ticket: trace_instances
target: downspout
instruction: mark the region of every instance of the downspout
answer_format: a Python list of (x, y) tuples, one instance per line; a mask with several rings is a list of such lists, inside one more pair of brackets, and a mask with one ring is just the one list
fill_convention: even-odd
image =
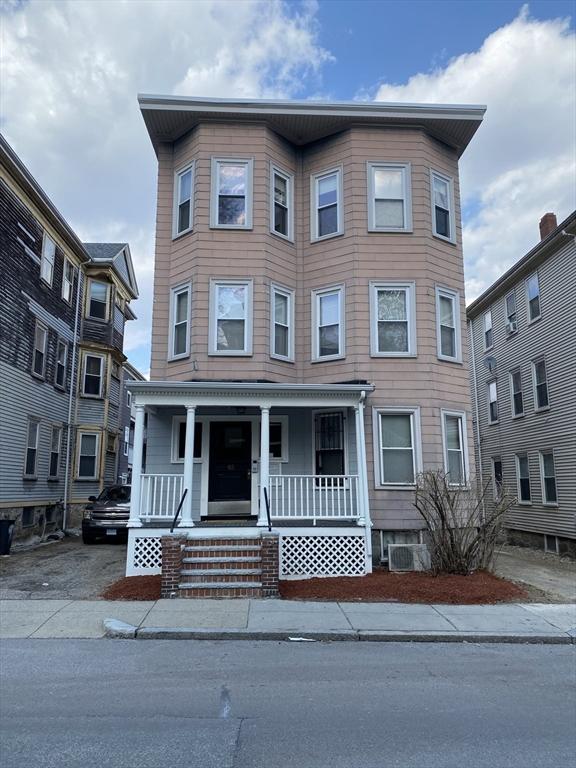
[(78, 334), (80, 303), (83, 287), (81, 283), (81, 272), (80, 267), (76, 267), (76, 274), (77, 291), (76, 302), (72, 355), (70, 387), (68, 407), (67, 426), (66, 458), (65, 465), (64, 492), (64, 503), (62, 529), (66, 531), (68, 518), (70, 487), (70, 464), (72, 421), (72, 416), (73, 400), (77, 385), (76, 376), (77, 349), (78, 343)]
[(475, 351), (473, 333), (473, 321), (468, 319), (469, 342), (472, 373), (473, 380), (475, 428), (474, 432), (476, 445), (476, 454), (478, 462), (477, 472), (481, 491), (483, 488), (482, 461), (482, 456), (479, 425), (479, 414), (478, 393), (476, 367)]
[(366, 393), (363, 389), (361, 393), (359, 403), (359, 417), (360, 439), (359, 441), (363, 448), (362, 455), (362, 460), (359, 466), (365, 515), (365, 534), (367, 558), (371, 568), (372, 556), (372, 523), (370, 515), (366, 457), (366, 446), (364, 422), (364, 411), (365, 405)]

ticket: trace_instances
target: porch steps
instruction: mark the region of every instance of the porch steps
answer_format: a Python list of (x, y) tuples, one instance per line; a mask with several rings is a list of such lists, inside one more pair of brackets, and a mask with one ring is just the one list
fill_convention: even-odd
[(261, 540), (253, 537), (190, 539), (184, 548), (179, 588), (181, 597), (194, 598), (262, 597)]

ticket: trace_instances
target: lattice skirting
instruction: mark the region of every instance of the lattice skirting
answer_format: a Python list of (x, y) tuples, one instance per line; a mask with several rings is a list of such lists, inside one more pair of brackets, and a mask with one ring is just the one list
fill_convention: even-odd
[(370, 568), (367, 562), (366, 541), (364, 535), (292, 535), (283, 533), (280, 538), (280, 578), (301, 578), (347, 576), (356, 576), (365, 575)]
[(161, 574), (161, 536), (165, 535), (168, 531), (164, 530), (151, 531), (149, 529), (145, 532), (141, 529), (132, 529), (129, 531), (126, 569), (126, 576), (147, 575)]

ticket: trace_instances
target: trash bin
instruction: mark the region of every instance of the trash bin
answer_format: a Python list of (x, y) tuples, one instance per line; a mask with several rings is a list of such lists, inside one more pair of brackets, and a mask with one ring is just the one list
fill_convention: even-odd
[(10, 553), (15, 521), (13, 520), (2, 519), (0, 522), (0, 555), (7, 555)]

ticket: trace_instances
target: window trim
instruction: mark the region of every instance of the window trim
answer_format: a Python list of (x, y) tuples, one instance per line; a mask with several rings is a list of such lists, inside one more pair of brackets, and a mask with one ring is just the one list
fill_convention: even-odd
[[(68, 351), (69, 347), (68, 342), (64, 339), (58, 336), (56, 346), (56, 352), (54, 368), (54, 387), (62, 391), (66, 390), (67, 369), (68, 357)], [(58, 381), (59, 351), (61, 345), (64, 349), (64, 356), (62, 365), (64, 373), (62, 385)]]
[[(370, 295), (370, 357), (417, 357), (416, 309), (416, 286), (414, 281), (371, 281), (369, 285)], [(403, 289), (406, 294), (407, 319), (408, 329), (408, 352), (383, 352), (378, 350), (378, 291), (387, 289), (395, 290)]]
[[(294, 327), (295, 310), (294, 312), (295, 291), (273, 283), (270, 288), (270, 357), (276, 359), (287, 362), (294, 362), (295, 358)], [(276, 324), (275, 315), (275, 297), (277, 293), (288, 298), (288, 355), (285, 356), (275, 352), (275, 328)]]
[(317, 451), (316, 418), (318, 415), (338, 413), (342, 414), (343, 467), (345, 476), (349, 475), (349, 426), (347, 416), (347, 409), (344, 407), (337, 406), (333, 408), (325, 407), (311, 409), (311, 428), (312, 432), (311, 447), (311, 465), (315, 476), (316, 473)]
[[(551, 406), (550, 389), (549, 384), (548, 369), (545, 356), (541, 355), (531, 360), (532, 381), (534, 413), (541, 413), (550, 410)], [(544, 406), (539, 406), (538, 403), (536, 365), (541, 362), (544, 362), (545, 370), (545, 380), (547, 396), (547, 404)]]
[[(41, 420), (35, 417), (28, 417), (26, 423), (26, 439), (24, 455), (23, 478), (25, 480), (36, 480), (38, 476), (38, 447), (39, 443)], [(26, 471), (28, 455), (29, 450), (35, 450), (34, 473), (27, 473)], [(32, 448), (29, 444), (29, 436), (30, 426), (32, 423), (36, 424), (35, 444)]]
[[(190, 336), (191, 314), (191, 308), (192, 286), (190, 281), (170, 288), (168, 351), (167, 361), (174, 361), (188, 358), (190, 354)], [(175, 313), (177, 296), (186, 292), (188, 296), (187, 306), (186, 327), (186, 350), (182, 353), (174, 354), (175, 328)]]
[[(41, 380), (45, 380), (48, 345), (48, 327), (37, 318), (36, 319), (34, 329), (32, 352), (31, 371), (31, 375), (36, 378)], [(40, 350), (36, 346), (36, 337), (38, 330), (42, 331), (44, 340), (42, 352), (42, 371), (38, 373), (35, 369), (35, 364), (36, 352)]]
[[(253, 175), (254, 157), (229, 157), (213, 156), (211, 159), (211, 184), (210, 207), (210, 228), (214, 229), (235, 230), (251, 230), (253, 226)], [(220, 224), (218, 221), (219, 183), (219, 166), (223, 163), (228, 163), (246, 166), (246, 183), (245, 206), (246, 215), (244, 225), (230, 224)]]
[[(271, 161), (270, 166), (270, 233), (288, 242), (294, 242), (294, 175), (283, 170)], [(287, 182), (287, 213), (288, 233), (285, 235), (275, 230), (275, 201), (274, 178), (276, 174)]]
[[(311, 363), (318, 363), (336, 360), (344, 359), (346, 354), (345, 349), (345, 284), (339, 284), (323, 288), (314, 289), (311, 291), (312, 307), (312, 348)], [(319, 331), (320, 327), (318, 323), (320, 315), (320, 296), (338, 293), (339, 298), (338, 313), (339, 335), (339, 353), (334, 355), (319, 356)]]
[[(253, 278), (211, 278), (210, 283), (209, 326), (209, 337), (208, 356), (245, 357), (252, 356), (253, 350)], [(217, 345), (217, 295), (218, 287), (228, 285), (244, 286), (246, 290), (246, 303), (244, 335), (244, 350), (218, 350)]]
[[(75, 272), (75, 268), (73, 262), (66, 256), (64, 256), (63, 267), (61, 294), (62, 299), (69, 305), (71, 306), (73, 297), (73, 293)], [(69, 281), (66, 276), (66, 271), (68, 266), (70, 266), (72, 273), (72, 279), (73, 280)], [(69, 286), (69, 298), (66, 298), (65, 291), (65, 286)]]
[[(530, 471), (530, 461), (528, 452), (523, 453), (516, 453), (515, 456), (516, 476), (517, 492), (517, 504), (524, 506), (532, 506), (532, 487)], [(528, 470), (528, 476), (527, 476), (530, 492), (530, 500), (523, 500), (521, 496), (521, 487), (520, 464), (520, 459), (525, 457), (526, 459)]]
[(468, 488), (470, 481), (470, 467), (468, 447), (467, 424), (467, 416), (466, 412), (447, 409), (441, 409), (441, 423), (443, 452), (444, 470), (447, 475), (449, 471), (448, 452), (446, 433), (445, 420), (447, 416), (460, 417), (460, 435), (462, 442), (462, 454), (464, 483), (448, 483), (449, 487), (462, 488)]
[[(106, 355), (93, 352), (84, 351), (83, 355), (82, 364), (82, 373), (80, 385), (80, 393), (82, 397), (92, 399), (103, 399), (104, 395), (104, 377), (106, 368), (105, 363), (106, 359)], [(99, 394), (96, 395), (85, 392), (86, 375), (87, 367), (87, 359), (90, 357), (95, 358), (100, 360), (100, 372), (99, 376), (100, 380)]]
[[(369, 161), (366, 166), (367, 168), (367, 186), (368, 232), (403, 233), (411, 233), (413, 230), (412, 213), (411, 174), (411, 163), (383, 162), (373, 162)], [(402, 180), (404, 227), (382, 227), (376, 225), (376, 208), (375, 183), (374, 179), (376, 170), (402, 170)]]
[[(522, 370), (520, 366), (518, 366), (508, 371), (509, 377), (510, 398), (511, 408), (511, 419), (517, 419), (525, 416), (525, 401), (522, 377)], [(517, 373), (520, 375), (520, 380), (521, 388), (519, 392), (522, 396), (522, 411), (518, 413), (515, 412), (514, 394), (515, 396), (513, 376)]]
[[(448, 362), (462, 364), (461, 328), (460, 307), (460, 292), (443, 286), (436, 285), (435, 289), (436, 309), (436, 325), (437, 347), (437, 355), (438, 359)], [(443, 355), (441, 345), (440, 302), (440, 297), (448, 298), (452, 301), (454, 309), (455, 335), (455, 357)]]
[[(454, 197), (454, 180), (453, 178), (431, 168), (430, 171), (430, 196), (431, 204), (432, 232), (433, 236), (449, 243), (456, 244), (455, 208)], [(447, 183), (449, 188), (449, 212), (450, 236), (448, 237), (438, 233), (436, 229), (436, 221), (434, 195), (434, 179), (435, 177)]]
[[(538, 451), (539, 458), (540, 476), (541, 485), (542, 505), (550, 507), (559, 507), (558, 496), (558, 488), (556, 466), (554, 451), (553, 449), (546, 450), (545, 448)], [(551, 454), (554, 466), (554, 478), (556, 494), (556, 501), (548, 501), (547, 499), (544, 470), (544, 454)]]
[[(498, 424), (500, 417), (500, 406), (498, 394), (498, 384), (497, 379), (493, 378), (486, 382), (487, 400), (487, 408), (488, 424), (491, 425)], [(494, 402), (496, 405), (496, 418), (492, 419), (491, 409), (490, 405)], [(491, 400), (491, 389), (494, 385), (496, 396), (495, 400)]]
[[(491, 474), (493, 494), (493, 499), (495, 502), (499, 502), (504, 494), (504, 466), (502, 456), (499, 455), (495, 456), (491, 456)], [(500, 489), (500, 494), (498, 494), (497, 487), (496, 479), (495, 466), (496, 462), (499, 462), (501, 466), (502, 477), (502, 481)]]
[[(91, 320), (102, 323), (108, 322), (110, 318), (110, 289), (111, 287), (109, 283), (90, 277), (87, 282), (85, 316)], [(106, 310), (104, 318), (97, 317), (90, 314), (91, 294), (91, 286), (95, 283), (106, 286)]]
[[(56, 258), (56, 242), (44, 229), (43, 233), (40, 263), (40, 279), (48, 286), (52, 287), (54, 278), (54, 273)], [(51, 242), (54, 247), (53, 255), (51, 261), (46, 255), (46, 242), (47, 240)], [(45, 262), (50, 265), (50, 280), (46, 279), (43, 274)]]
[[(483, 325), (484, 347), (484, 351), (488, 351), (493, 349), (494, 343), (493, 323), (492, 314), (492, 310), (490, 309), (483, 314)], [(487, 342), (488, 334), (490, 334), (491, 341), (489, 345)]]
[[(528, 318), (528, 326), (540, 320), (542, 316), (542, 312), (541, 293), (539, 275), (537, 270), (533, 272), (525, 278), (525, 287), (527, 308)], [(535, 276), (537, 281), (538, 287), (538, 302), (539, 314), (532, 319), (530, 309), (529, 284), (530, 279)]]
[[(98, 480), (99, 474), (99, 464), (101, 449), (101, 434), (99, 431), (89, 430), (78, 430), (78, 435), (76, 451), (76, 466), (75, 479), (79, 481), (93, 481)], [(94, 458), (94, 475), (90, 476), (80, 476), (80, 464), (82, 441), (82, 436), (95, 436), (96, 438)]]
[[(310, 175), (310, 204), (311, 208), (310, 229), (310, 242), (320, 242), (331, 238), (340, 236), (344, 234), (343, 201), (343, 168), (341, 165), (316, 173)], [(318, 207), (317, 203), (318, 183), (321, 179), (333, 175), (337, 175), (337, 181), (336, 187), (337, 195), (337, 231), (321, 236), (318, 235)]]
[[(170, 464), (184, 464), (185, 459), (178, 456), (179, 436), (180, 424), (186, 424), (187, 418), (185, 414), (177, 414), (172, 417), (171, 436), (171, 445)], [(202, 463), (204, 460), (204, 434), (208, 427), (209, 418), (205, 419), (196, 417), (194, 423), (194, 428), (196, 431), (196, 425), (201, 425), (202, 431), (202, 438), (200, 442), (200, 457), (193, 456), (193, 463)], [(209, 461), (209, 456), (206, 460)], [(232, 417), (230, 420), (233, 421)]]
[[(195, 178), (195, 160), (180, 168), (174, 171), (173, 194), (172, 229), (172, 240), (174, 240), (192, 231), (193, 231), (194, 219)], [(179, 218), (178, 214), (180, 204), (179, 200), (180, 192), (181, 179), (189, 170), (191, 173), (191, 177), (189, 222), (188, 227), (178, 232), (178, 224)]]
[[(413, 491), (416, 485), (416, 478), (423, 470), (421, 425), (420, 406), (387, 406), (372, 408), (374, 444), (374, 489), (403, 490)], [(383, 478), (383, 454), (381, 420), (381, 415), (405, 415), (410, 416), (414, 479), (414, 483), (402, 483), (386, 482)]]
[[(61, 424), (52, 424), (51, 426), (49, 450), (48, 473), (48, 480), (54, 481), (60, 479), (62, 444), (62, 440), (63, 428)], [(58, 444), (56, 474), (51, 474), (52, 453), (57, 453), (52, 450), (53, 437), (56, 430), (58, 431)]]

